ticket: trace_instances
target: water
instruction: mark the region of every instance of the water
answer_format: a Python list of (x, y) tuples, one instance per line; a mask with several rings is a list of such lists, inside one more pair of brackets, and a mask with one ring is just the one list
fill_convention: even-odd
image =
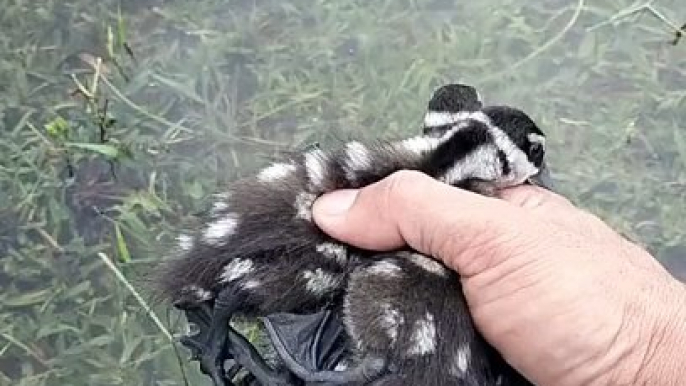
[[(261, 1), (258, 7), (250, 1), (94, 1), (36, 2), (13, 0), (0, 5), (0, 175), (2, 224), (0, 230), (0, 385), (180, 385), (182, 376), (176, 356), (164, 336), (98, 256), (99, 251), (114, 260), (139, 289), (136, 273), (159, 258), (160, 248), (173, 237), (176, 225), (189, 223), (207, 194), (288, 149), (301, 149), (313, 143), (332, 144), (351, 138), (395, 138), (417, 133), (425, 103), (434, 88), (448, 81), (463, 81), (477, 86), (488, 103), (509, 103), (525, 109), (548, 132), (553, 173), (561, 192), (643, 244), (677, 276), (686, 279), (686, 210), (683, 205), (686, 188), (686, 40), (673, 46), (670, 27), (649, 14), (599, 26), (632, 4), (628, 1), (538, 2), (494, 0), (453, 5), (450, 1)], [(107, 116), (116, 120), (105, 126), (74, 91), (74, 76), (90, 91), (97, 57), (108, 58), (108, 38), (118, 63), (105, 58), (96, 94), (100, 108), (108, 98)], [(653, 6), (678, 25), (686, 21), (684, 2), (662, 0)], [(192, 385), (206, 382), (194, 368), (186, 368)], [(72, 142), (100, 146), (93, 148), (73, 147)], [(125, 52), (122, 40), (133, 50), (134, 59)], [(168, 319), (162, 308), (156, 308), (165, 323)], [(169, 323), (179, 325), (175, 314)]]

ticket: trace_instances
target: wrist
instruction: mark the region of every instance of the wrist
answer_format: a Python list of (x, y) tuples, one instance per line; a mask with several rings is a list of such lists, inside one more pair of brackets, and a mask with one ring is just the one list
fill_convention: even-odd
[(636, 323), (627, 323), (635, 327), (635, 331), (629, 333), (634, 336), (634, 344), (624, 364), (618, 362), (609, 385), (637, 385), (674, 386), (681, 385), (686, 377), (686, 367), (682, 364), (686, 354), (686, 286), (670, 277), (666, 279), (660, 277), (662, 284), (660, 290), (652, 291), (652, 296), (640, 296), (644, 302), (639, 315), (627, 315), (627, 318), (635, 318)]
[[(670, 278), (672, 281), (665, 292), (665, 304), (653, 316), (653, 334), (645, 344), (645, 354), (643, 364), (638, 370), (636, 385), (682, 385), (686, 376), (686, 369), (683, 364), (686, 353), (686, 288), (682, 283)], [(659, 298), (652, 301), (659, 302)]]

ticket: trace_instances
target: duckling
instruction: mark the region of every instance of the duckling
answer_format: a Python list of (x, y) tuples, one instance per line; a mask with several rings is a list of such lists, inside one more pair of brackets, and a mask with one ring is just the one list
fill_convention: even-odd
[(156, 281), (161, 295), (179, 309), (186, 310), (203, 307), (211, 313), (210, 328), (202, 337), (203, 342), (191, 341), (200, 351), (201, 368), (210, 375), (215, 385), (228, 385), (222, 362), (228, 351), (238, 362), (258, 363), (252, 370), (262, 384), (293, 384), (292, 379), (267, 368), (255, 358), (255, 353), (241, 344), (241, 339), (228, 323), (234, 315), (257, 317), (280, 313), (306, 314), (327, 309), (340, 309), (345, 330), (352, 342), (351, 364), (344, 370), (297, 374), (308, 381), (335, 384), (364, 384), (391, 379), (400, 384), (470, 385), (507, 384), (489, 364), (499, 360), (497, 367), (507, 367), (477, 335), (460, 290), (458, 277), (431, 258), (407, 251), (384, 254), (361, 250), (340, 243), (323, 233), (312, 221), (311, 205), (322, 194), (339, 189), (364, 187), (402, 169), (417, 170), (447, 184), (494, 196), (499, 188), (530, 182), (541, 183), (537, 178), (545, 175), (545, 135), (523, 111), (507, 106), (490, 106), (474, 111), (464, 111), (453, 115), (449, 124), (434, 125), (436, 121), (425, 122), (426, 127), (447, 126), (432, 132), (400, 141), (350, 142), (341, 148), (328, 151), (316, 148), (265, 168), (256, 175), (235, 182), (227, 191), (217, 194), (201, 229), (179, 237), (179, 257), (165, 262), (159, 267)]

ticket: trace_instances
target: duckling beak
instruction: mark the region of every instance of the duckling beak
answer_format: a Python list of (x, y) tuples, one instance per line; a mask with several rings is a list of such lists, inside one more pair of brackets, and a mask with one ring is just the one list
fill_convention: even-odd
[(538, 186), (546, 189), (552, 191), (554, 190), (554, 184), (551, 177), (550, 172), (544, 160), (539, 170), (539, 173), (529, 178), (527, 182), (530, 184)]

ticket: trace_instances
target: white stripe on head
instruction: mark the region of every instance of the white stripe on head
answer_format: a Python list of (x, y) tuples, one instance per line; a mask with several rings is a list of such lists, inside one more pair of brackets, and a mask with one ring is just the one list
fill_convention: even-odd
[(525, 152), (515, 144), (505, 132), (501, 128), (492, 125), (488, 128), (494, 139), (495, 144), (499, 150), (503, 151), (509, 164), (510, 174), (499, 177), (497, 182), (499, 186), (504, 187), (517, 185), (523, 183), (529, 178), (538, 173), (538, 169), (534, 164), (530, 162)]
[(424, 127), (435, 127), (454, 124), (459, 118), (457, 118), (455, 113), (436, 111), (428, 111), (424, 117)]
[(492, 126), (492, 124), (491, 120), (484, 112), (480, 111), (475, 111), (473, 112), (469, 112), (468, 119), (475, 120), (482, 123), (487, 126)]
[(469, 178), (477, 178), (489, 181), (494, 181), (500, 179), (502, 173), (497, 154), (498, 147), (490, 143), (482, 145), (468, 154), (464, 158), (456, 160), (455, 164), (442, 175), (439, 180), (448, 184), (454, 184)]
[(406, 150), (414, 154), (420, 155), (426, 152), (434, 150), (437, 146), (441, 143), (439, 138), (423, 136), (416, 136), (404, 140), (396, 144), (397, 147), (403, 150)]
[[(475, 121), (490, 127), (492, 123), (489, 117), (481, 111), (476, 111), (468, 112), (466, 111), (454, 113), (444, 112), (436, 112), (428, 111), (425, 117), (425, 129), (427, 128), (438, 127), (448, 125), (453, 125), (450, 129), (440, 133), (440, 137), (445, 140), (451, 137), (455, 132), (467, 127), (471, 127), (471, 122)], [(438, 124), (442, 122), (444, 124)]]
[(424, 117), (424, 127), (435, 127), (454, 124), (458, 122), (471, 119), (476, 120), (485, 124), (490, 125), (490, 119), (482, 111), (461, 111), (457, 112), (437, 111), (428, 111)]
[(546, 139), (545, 137), (539, 134), (535, 133), (529, 133), (527, 137), (530, 142), (533, 143), (538, 143), (542, 145), (545, 150)]

